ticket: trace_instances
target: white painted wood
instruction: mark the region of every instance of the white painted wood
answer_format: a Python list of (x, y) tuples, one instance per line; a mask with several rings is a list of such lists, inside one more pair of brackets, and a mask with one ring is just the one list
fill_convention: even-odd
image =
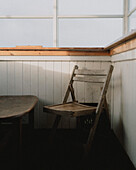
[[(39, 73), (38, 75), (39, 67), (38, 62), (33, 62), (33, 61), (29, 64), (31, 64), (30, 67), (31, 67), (30, 74), (30, 79), (31, 77), (30, 84), (30, 94), (33, 95), (38, 96), (39, 94), (38, 95), (39, 90), (38, 92), (39, 86), (39, 82), (38, 84), (39, 78)], [(34, 122), (35, 128), (38, 128), (39, 126), (39, 101), (35, 107), (34, 114)]]
[(125, 62), (129, 61), (136, 60), (136, 49), (135, 49), (133, 50), (132, 50), (118, 54), (112, 56), (112, 62), (114, 63), (118, 62), (122, 62), (127, 61)]
[[(110, 110), (111, 118), (110, 116), (111, 120), (110, 118), (111, 122), (111, 127), (113, 130), (113, 125), (114, 111), (114, 72), (115, 71), (113, 71), (111, 79), (111, 103), (110, 108), (111, 106)], [(115, 70), (115, 64), (113, 63), (111, 64), (114, 66), (114, 70)]]
[(0, 95), (7, 95), (8, 91), (8, 76), (7, 78), (8, 74), (8, 62), (4, 61), (0, 61)]
[(62, 103), (62, 89), (61, 91), (62, 87), (62, 66), (61, 62), (54, 62), (54, 71), (53, 69), (54, 75), (53, 74), (54, 82), (54, 87), (53, 85), (54, 91), (54, 95), (53, 102), (56, 104)]
[[(116, 64), (115, 66), (113, 75), (116, 75), (116, 77), (114, 77), (114, 107), (113, 105), (114, 109), (114, 114), (113, 123), (113, 127), (115, 131), (115, 133), (121, 133), (121, 125), (122, 123), (121, 120), (122, 122), (121, 117), (122, 112), (121, 109), (122, 109), (121, 104), (121, 98), (123, 94), (122, 93), (122, 86), (121, 88), (122, 77), (120, 69), (120, 67), (116, 67)], [(119, 126), (120, 124), (120, 128)]]
[(23, 78), (22, 76), (23, 82), (23, 95), (29, 95), (31, 91), (31, 65), (30, 61), (26, 62), (23, 62)]
[(14, 62), (8, 62), (8, 68), (7, 66), (8, 74), (8, 80), (7, 85), (8, 83), (8, 95), (13, 95), (15, 92), (15, 71)]
[(46, 62), (41, 62), (40, 60), (39, 64), (39, 68), (38, 66), (39, 70), (39, 78), (38, 85), (39, 83), (38, 87), (39, 87), (38, 91), (39, 97), (38, 95), (39, 99), (39, 127), (42, 128), (47, 128), (47, 114), (43, 112), (43, 106), (46, 105), (45, 99), (46, 97)]
[(15, 66), (14, 64), (15, 68), (15, 95), (22, 95), (22, 83), (23, 79), (21, 78), (23, 78), (23, 74), (22, 69), (23, 69), (23, 65), (22, 61), (17, 62), (16, 60), (15, 62)]
[[(132, 81), (133, 83), (132, 76), (132, 62), (128, 62), (130, 63), (123, 63), (123, 73), (124, 75), (122, 77), (122, 84), (123, 98), (122, 96), (123, 102), (123, 113), (122, 111), (123, 117), (122, 116), (123, 125), (123, 129), (125, 132), (125, 136), (123, 136), (123, 141), (124, 147), (125, 147), (128, 154), (131, 155), (132, 151), (132, 148), (131, 148), (133, 141), (133, 130), (131, 129), (135, 128), (132, 126), (133, 119), (135, 118), (133, 115), (133, 107), (135, 106), (132, 106), (132, 95), (133, 93), (132, 88), (133, 86)], [(119, 134), (118, 136), (120, 137)]]
[[(54, 93), (53, 97), (54, 95), (53, 99), (53, 103), (55, 104), (59, 104), (62, 103), (62, 66), (61, 62), (54, 62), (54, 66), (52, 67), (54, 67), (53, 74), (54, 72), (53, 77), (53, 82), (54, 80), (53, 89)], [(60, 122), (58, 127), (60, 128), (61, 126), (61, 122)]]
[(136, 90), (135, 86), (136, 80), (136, 61), (133, 61), (132, 64), (132, 101), (131, 116), (131, 127), (130, 131), (131, 129), (131, 135), (132, 133), (131, 138), (131, 144), (130, 149), (131, 147), (129, 155), (131, 155), (131, 159), (135, 166), (136, 168), (136, 159), (135, 161), (136, 155), (136, 147), (135, 143), (136, 139), (136, 133), (133, 133), (133, 130), (136, 131), (135, 125), (136, 123), (136, 111), (134, 105), (135, 107), (136, 95)]
[[(92, 103), (93, 101), (93, 91), (92, 87), (93, 85), (89, 83), (86, 82), (85, 85), (85, 102), (88, 103)], [(93, 62), (85, 62), (85, 67), (88, 69), (92, 69), (93, 67)]]
[[(48, 61), (44, 55), (42, 60), (38, 58), (39, 56), (25, 56), (14, 56), (14, 60), (1, 61), (0, 64), (0, 81), (0, 94), (7, 95), (9, 90), (10, 94), (17, 95), (35, 95), (39, 98), (39, 102), (35, 110), (35, 128), (41, 128), (45, 127), (47, 128), (51, 128), (55, 117), (53, 115), (43, 112), (43, 105), (47, 105), (56, 104), (62, 102), (70, 77), (72, 71), (75, 64), (78, 64), (81, 68), (85, 68), (89, 69), (92, 63), (97, 63), (99, 62), (94, 60), (99, 56), (96, 56), (90, 60), (90, 57), (81, 60), (81, 56), (71, 56), (65, 60), (58, 60), (51, 58), (50, 62), (49, 59), (51, 56), (47, 56)], [(75, 89), (75, 93), (79, 99), (80, 102), (84, 102), (91, 89), (89, 88), (85, 91), (85, 83), (78, 86), (76, 82), (74, 85)], [(62, 118), (60, 125), (60, 127), (65, 128), (76, 128), (76, 119), (74, 118), (71, 120)], [(28, 118), (24, 116), (23, 122), (26, 123), (28, 122)], [(11, 86), (8, 84), (10, 76), (11, 78)], [(25, 58), (22, 60), (20, 60), (20, 57)], [(64, 59), (65, 56), (60, 56)], [(67, 100), (70, 101), (71, 97)], [(104, 63), (107, 60), (103, 60)], [(29, 58), (30, 60), (26, 60)], [(74, 58), (71, 60), (72, 57)]]
[[(54, 104), (54, 75), (53, 70), (54, 72), (54, 66), (53, 62), (46, 62), (46, 73), (45, 77), (46, 81), (46, 92), (45, 101), (46, 105), (50, 105)], [(55, 116), (51, 114), (47, 114), (47, 127), (50, 128), (51, 128), (55, 119)]]
[(24, 61), (31, 61), (29, 60), (35, 61), (33, 60), (40, 61), (104, 61), (102, 62), (107, 61), (105, 62), (109, 61), (109, 62), (111, 61), (111, 57), (109, 56), (0, 56), (0, 60), (3, 61), (7, 61), (14, 60), (21, 61), (19, 60)]
[(130, 158), (135, 166), (136, 166), (136, 158), (135, 160), (136, 154), (136, 147), (135, 143), (136, 139), (135, 127), (136, 121), (136, 103), (135, 105), (136, 99), (136, 90), (135, 86), (136, 82), (136, 59), (135, 61), (136, 55), (136, 50), (131, 50), (126, 52), (119, 54), (113, 56), (112, 59), (114, 63), (114, 68), (112, 82), (112, 103), (111, 107), (112, 115), (112, 126), (114, 130), (120, 141), (124, 147)]
[[(23, 66), (22, 71), (23, 71), (22, 82), (22, 93), (23, 95), (27, 95), (31, 94), (31, 62), (29, 61), (25, 62), (23, 62)], [(28, 115), (25, 115), (23, 118), (23, 123), (28, 123)]]
[[(93, 104), (94, 103), (98, 103), (99, 98), (101, 90), (101, 85), (98, 84), (96, 87), (96, 85), (92, 86), (93, 95), (92, 93)], [(100, 69), (101, 68), (100, 65), (101, 67), (101, 62), (93, 62), (92, 68), (93, 67), (92, 69)]]

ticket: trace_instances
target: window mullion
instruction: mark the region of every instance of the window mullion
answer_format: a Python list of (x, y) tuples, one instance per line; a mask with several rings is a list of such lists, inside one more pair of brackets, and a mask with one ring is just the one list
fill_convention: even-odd
[(128, 0), (124, 0), (124, 34), (127, 34), (128, 32)]

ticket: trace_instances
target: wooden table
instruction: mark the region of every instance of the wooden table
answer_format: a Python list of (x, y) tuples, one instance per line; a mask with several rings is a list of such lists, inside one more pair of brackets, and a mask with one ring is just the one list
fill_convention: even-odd
[[(34, 108), (37, 102), (38, 102), (38, 98), (35, 96), (29, 95), (26, 95), (22, 96), (0, 96), (0, 123), (1, 127), (3, 122), (7, 121), (11, 122), (17, 131), (18, 134), (16, 135), (17, 139), (18, 146), (17, 150), (19, 151), (19, 160), (21, 156), (21, 152), (22, 146), (21, 148), (22, 142), (22, 117), (27, 114), (29, 113), (29, 125), (30, 129), (33, 129), (34, 127)], [(18, 169), (20, 169), (19, 167)], [(20, 160), (19, 161), (20, 163)]]

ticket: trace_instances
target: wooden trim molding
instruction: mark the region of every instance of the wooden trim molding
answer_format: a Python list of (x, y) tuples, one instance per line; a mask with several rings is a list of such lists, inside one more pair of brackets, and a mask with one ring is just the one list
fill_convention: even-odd
[(112, 49), (111, 50), (111, 55), (113, 55), (117, 54), (131, 50), (136, 49), (136, 38), (134, 39), (133, 39), (129, 41), (127, 41), (127, 42), (122, 44), (119, 46)]
[(14, 51), (16, 50), (1, 51), (3, 50), (0, 51), (0, 56), (110, 56), (110, 52), (106, 51), (101, 52), (97, 51), (92, 51), (94, 52), (90, 51), (49, 51), (51, 50), (47, 51), (49, 50), (44, 51), (40, 51), (36, 50), (37, 51), (29, 50), (30, 51), (26, 50), (21, 51), (23, 50)]
[(0, 51), (5, 51), (9, 50), (16, 51), (20, 50), (25, 51), (23, 50), (27, 51), (31, 51), (29, 50), (36, 51), (90, 51), (88, 52), (93, 51), (102, 51), (105, 49), (103, 48), (97, 48), (99, 47), (93, 48), (73, 48), (69, 47), (65, 48), (55, 47), (50, 47), (36, 46), (18, 46), (14, 47), (0, 47)]
[(108, 51), (104, 51), (104, 48), (48, 48), (40, 46), (18, 46), (16, 47), (8, 47), (0, 48), (0, 56), (110, 56), (110, 52)]

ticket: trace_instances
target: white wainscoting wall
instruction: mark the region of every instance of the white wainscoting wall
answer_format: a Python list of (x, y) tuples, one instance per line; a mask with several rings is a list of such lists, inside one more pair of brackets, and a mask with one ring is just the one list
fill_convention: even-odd
[[(108, 69), (112, 57), (106, 56), (0, 56), (0, 95), (35, 95), (40, 99), (35, 109), (35, 128), (51, 128), (54, 119), (54, 115), (51, 115), (43, 112), (43, 105), (57, 104), (62, 102), (65, 93), (70, 77), (70, 75), (75, 64), (79, 65), (80, 68), (97, 69)], [(97, 102), (98, 97), (100, 92), (100, 86), (98, 91), (95, 87), (91, 86), (87, 83), (78, 83), (80, 84), (75, 83), (76, 95), (80, 102)], [(59, 126), (62, 128), (76, 128), (76, 123), (75, 119), (70, 119), (63, 118)], [(110, 103), (110, 91), (109, 89), (108, 98), (108, 103)], [(24, 122), (27, 122), (27, 117), (24, 117)]]
[(130, 158), (136, 167), (136, 49), (129, 51), (112, 56), (112, 61), (114, 65), (114, 68), (112, 82), (111, 98), (112, 104), (111, 103), (112, 125), (114, 131), (120, 140), (128, 154)]

